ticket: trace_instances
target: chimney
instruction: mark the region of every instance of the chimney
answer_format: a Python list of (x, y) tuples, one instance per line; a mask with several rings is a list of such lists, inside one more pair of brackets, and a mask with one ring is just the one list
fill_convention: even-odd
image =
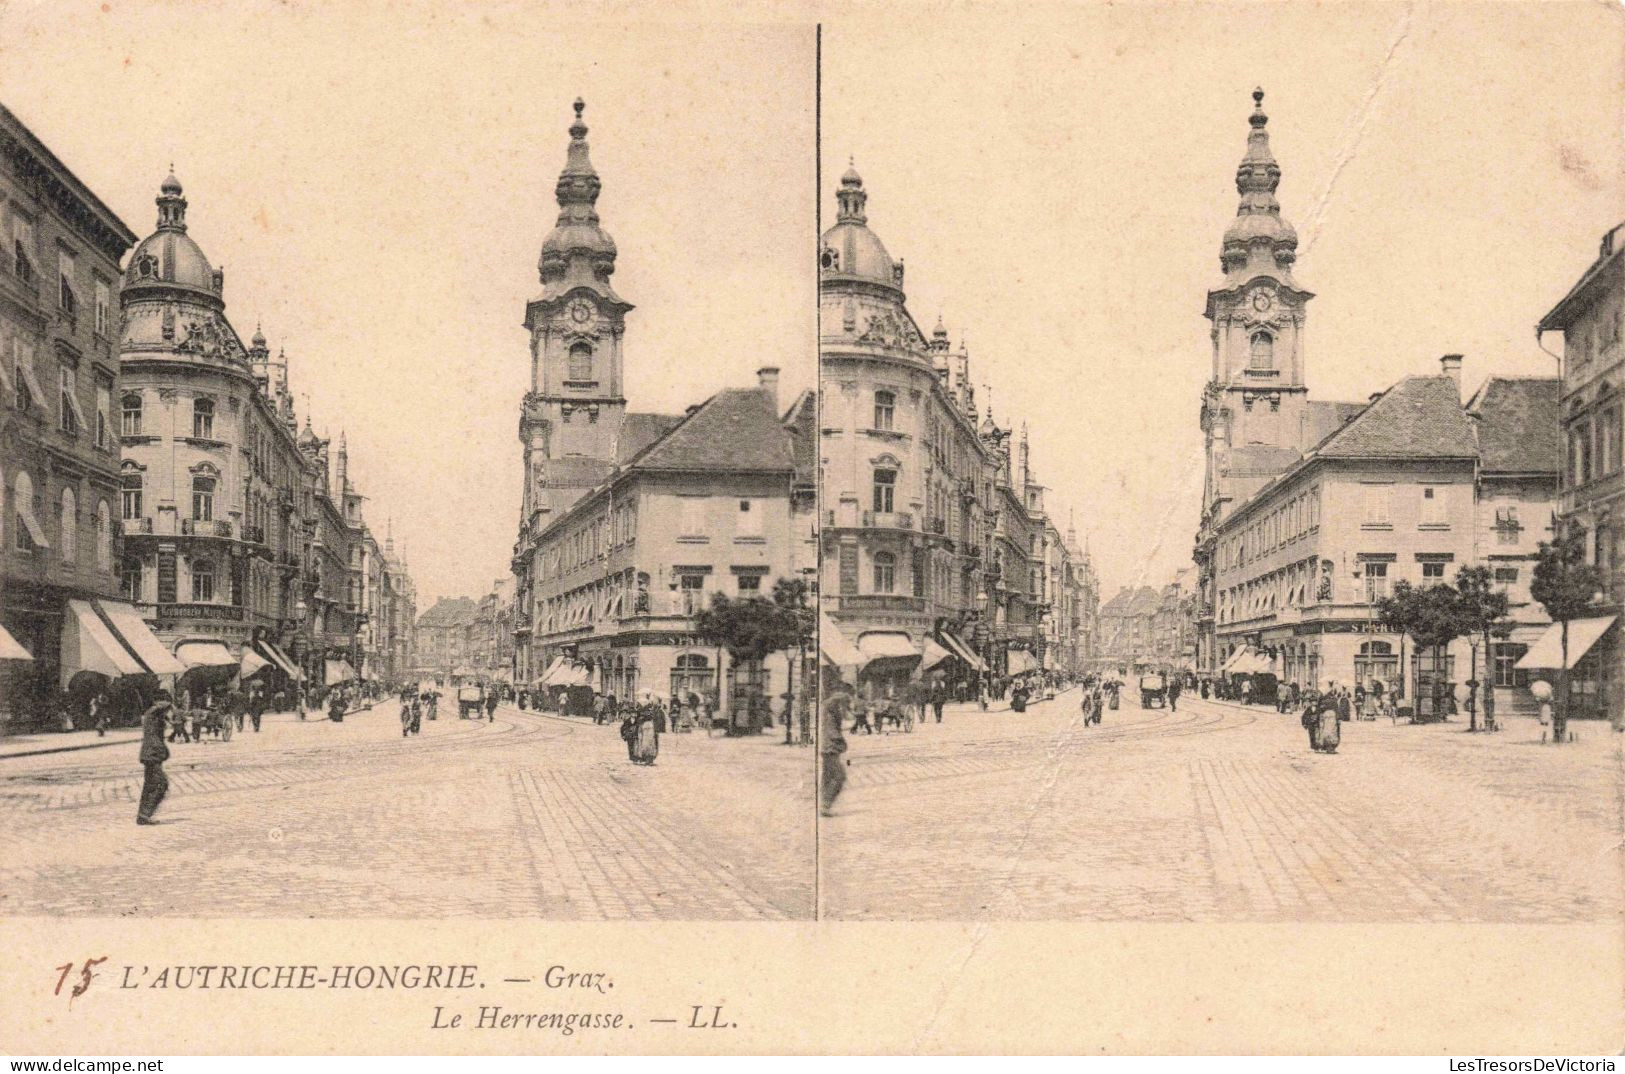
[(1456, 388), (1459, 400), (1461, 388), (1461, 367), (1463, 355), (1458, 354), (1448, 354), (1441, 357), (1440, 362), (1442, 372), (1452, 380)]
[(778, 403), (778, 383), (780, 371), (778, 367), (770, 366), (764, 366), (757, 371), (760, 390), (767, 392), (776, 412)]
[(686, 408), (685, 417), (691, 416), (701, 409), (701, 404), (691, 404)]

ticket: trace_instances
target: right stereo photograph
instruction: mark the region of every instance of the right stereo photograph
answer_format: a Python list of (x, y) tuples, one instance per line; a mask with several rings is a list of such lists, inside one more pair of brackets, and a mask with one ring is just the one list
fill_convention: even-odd
[[(1617, 94), (1618, 34), (1586, 32), (1583, 9), (1272, 5), (1097, 8), (912, 25), (905, 21), (825, 28), (822, 67), (820, 297), (820, 915), (831, 920), (1563, 924), (1618, 920), (1622, 906), (1619, 734), (1625, 722), (1625, 510), (1620, 387), (1625, 377), (1625, 234)], [(1561, 56), (1575, 78), (1554, 78), (1533, 56)]]

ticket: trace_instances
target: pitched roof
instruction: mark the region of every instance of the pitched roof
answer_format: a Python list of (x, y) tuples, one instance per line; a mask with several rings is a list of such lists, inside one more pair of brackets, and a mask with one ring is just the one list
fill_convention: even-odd
[(790, 472), (794, 467), (790, 439), (778, 416), (772, 396), (759, 388), (727, 389), (717, 393), (651, 444), (627, 465), (639, 469), (681, 471), (711, 470), (728, 472), (751, 471)]
[(809, 389), (801, 393), (785, 414), (783, 421), (790, 438), (792, 457), (798, 481), (809, 483), (816, 481), (818, 454), (817, 395)]
[(1340, 428), (1364, 410), (1368, 404), (1359, 402), (1307, 401), (1305, 411), (1305, 449), (1312, 447)]
[(457, 598), (442, 598), (420, 616), (417, 621), (417, 626), (448, 626), (471, 622), (477, 615), (478, 605), (473, 599), (465, 597)]
[(1148, 585), (1135, 588), (1123, 588), (1113, 598), (1100, 608), (1097, 614), (1104, 617), (1130, 617), (1152, 613), (1160, 606), (1160, 594)]
[(1461, 405), (1458, 383), (1447, 375), (1406, 377), (1377, 398), (1357, 416), (1318, 444), (1313, 453), (1324, 458), (1472, 458), (1477, 452), (1472, 426)]
[[(617, 464), (625, 464), (655, 441), (666, 434), (683, 420), (683, 416), (652, 413), (629, 412), (625, 416), (619, 435), (617, 458)], [(606, 466), (604, 477), (609, 472)]]
[(1589, 304), (1589, 300), (1581, 301), (1596, 280), (1625, 253), (1625, 242), (1616, 241), (1625, 229), (1625, 223), (1621, 223), (1605, 233), (1599, 248), (1599, 255), (1565, 296), (1541, 320), (1536, 327), (1539, 332), (1567, 329)]
[(1491, 473), (1558, 473), (1561, 468), (1561, 425), (1559, 415), (1560, 384), (1557, 378), (1517, 378), (1496, 376), (1486, 380), (1469, 404), (1468, 411), (1477, 418), (1478, 442), (1482, 470)]

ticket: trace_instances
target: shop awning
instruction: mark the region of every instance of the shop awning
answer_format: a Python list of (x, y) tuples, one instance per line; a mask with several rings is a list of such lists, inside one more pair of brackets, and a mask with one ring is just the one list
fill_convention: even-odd
[[(1519, 670), (1558, 669), (1563, 661), (1562, 624), (1553, 622), (1515, 665)], [(1568, 660), (1567, 669), (1572, 670), (1617, 619), (1616, 615), (1594, 618), (1571, 620), (1568, 624)]]
[(346, 660), (329, 660), (325, 664), (326, 682), (330, 684), (357, 679), (357, 675), (352, 666)]
[(262, 640), (257, 647), (259, 652), (268, 658), (294, 681), (300, 681), (304, 678), (303, 674), (281, 650), (275, 644)]
[(949, 649), (953, 651), (974, 670), (985, 670), (985, 663), (971, 648), (968, 644), (956, 635), (948, 631), (941, 631), (941, 637)]
[(184, 641), (176, 646), (176, 657), (185, 665), (187, 670), (198, 668), (221, 668), (238, 666), (240, 660), (233, 656), (223, 643), (216, 641), (203, 640), (201, 641)]
[(267, 668), (275, 668), (274, 664), (249, 646), (245, 645), (239, 665), (240, 674), (245, 678), (250, 677)]
[(540, 686), (577, 686), (588, 685), (590, 678), (590, 670), (586, 667), (575, 663), (567, 657), (560, 656), (555, 658), (539, 681)]
[(181, 674), (187, 667), (174, 657), (156, 637), (135, 608), (131, 604), (110, 600), (97, 601), (101, 610), (128, 648), (132, 650), (151, 673), (158, 675)]
[(563, 656), (554, 658), (538, 681), (539, 686), (544, 686), (554, 685), (558, 675), (569, 663)]
[(861, 635), (856, 646), (868, 662), (880, 659), (918, 659), (921, 655), (914, 647), (907, 634), (899, 632), (872, 632)]
[(821, 611), (819, 615), (819, 646), (822, 657), (832, 665), (838, 667), (861, 667), (867, 659), (861, 651), (853, 644), (836, 623)]
[(0, 659), (32, 661), (34, 657), (0, 624)]
[(921, 668), (932, 668), (950, 659), (954, 659), (955, 655), (946, 648), (929, 637), (925, 639)]
[(1037, 663), (1029, 651), (1022, 650), (1010, 650), (1008, 654), (1008, 670), (1011, 675), (1023, 674), (1037, 669)]
[(1224, 674), (1235, 673), (1245, 673), (1246, 669), (1243, 665), (1250, 657), (1253, 651), (1250, 647), (1244, 646), (1233, 653), (1220, 668), (1220, 672)]
[(146, 668), (125, 647), (102, 620), (90, 603), (82, 600), (69, 600), (68, 605), (69, 614), (64, 617), (61, 647), (61, 684), (66, 687), (75, 674), (85, 671), (99, 673), (112, 678), (146, 673)]

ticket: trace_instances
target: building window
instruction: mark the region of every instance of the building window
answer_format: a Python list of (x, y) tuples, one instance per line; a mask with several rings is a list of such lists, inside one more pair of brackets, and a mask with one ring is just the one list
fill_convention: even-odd
[(1446, 521), (1442, 490), (1434, 487), (1423, 487), (1421, 491), (1422, 497), (1420, 515), (1420, 523), (1424, 526), (1443, 526)]
[(110, 410), (111, 406), (111, 384), (98, 382), (96, 389), (96, 419), (95, 444), (97, 448), (105, 450), (111, 446)]
[(14, 210), (12, 217), (12, 244), (13, 268), (16, 275), (24, 281), (32, 281), (36, 275), (33, 261), (36, 241), (33, 221)]
[(895, 393), (883, 390), (874, 392), (874, 429), (889, 431), (894, 428), (895, 406)]
[(1445, 576), (1445, 561), (1430, 560), (1422, 562), (1422, 578), (1426, 581), (1437, 581), (1442, 582)]
[(1388, 564), (1384, 562), (1366, 561), (1364, 565), (1365, 597), (1368, 603), (1373, 603), (1389, 596), (1388, 581)]
[(695, 615), (704, 609), (704, 575), (699, 573), (687, 573), (679, 576), (679, 593), (681, 614), (689, 616)]
[(1515, 567), (1496, 567), (1494, 571), (1494, 580), (1496, 584), (1506, 586), (1514, 585), (1518, 582), (1520, 571)]
[(873, 510), (878, 513), (890, 513), (894, 511), (895, 496), (896, 470), (888, 468), (877, 468), (873, 473)]
[(139, 557), (125, 556), (122, 561), (120, 575), (120, 588), (122, 596), (129, 602), (140, 602), (143, 596), (142, 577), (142, 562)]
[(873, 591), (880, 594), (889, 594), (894, 591), (896, 582), (895, 575), (896, 570), (895, 557), (892, 553), (880, 552), (873, 555)]
[(122, 396), (122, 409), (121, 434), (126, 437), (134, 437), (142, 435), (143, 417), (143, 404), (141, 395), (133, 392)]
[(703, 497), (680, 497), (680, 536), (691, 539), (706, 537), (705, 518), (705, 501)]
[(1250, 368), (1257, 370), (1269, 370), (1275, 368), (1272, 336), (1266, 332), (1257, 332), (1252, 335), (1250, 342)]
[(212, 476), (202, 475), (194, 475), (192, 483), (192, 519), (200, 521), (212, 521), (213, 511), (216, 480)]
[(206, 559), (196, 559), (191, 562), (191, 601), (202, 603), (213, 601), (215, 593), (215, 577), (213, 561)]
[(112, 539), (110, 510), (107, 502), (104, 498), (98, 502), (96, 514), (96, 551), (98, 568), (104, 571), (110, 570), (112, 566)]
[(125, 521), (137, 519), (142, 516), (143, 484), (143, 475), (133, 468), (127, 468), (121, 472), (121, 516)]
[(1493, 650), (1494, 682), (1496, 687), (1510, 688), (1527, 687), (1529, 683), (1528, 671), (1516, 667), (1517, 662), (1527, 653), (1528, 646), (1523, 644), (1508, 642), (1495, 643)]
[(59, 309), (71, 320), (76, 319), (78, 310), (78, 298), (75, 287), (76, 275), (76, 263), (74, 255), (66, 250), (59, 249)]
[(749, 499), (740, 499), (736, 535), (742, 538), (763, 538), (763, 514), (760, 501)]
[(569, 353), (568, 374), (569, 379), (573, 381), (592, 381), (592, 349), (589, 344), (579, 342), (571, 346)]
[(95, 280), (95, 334), (104, 339), (109, 339), (111, 334), (110, 309), (111, 305), (110, 286), (108, 282), (99, 278)]
[(1514, 505), (1496, 507), (1495, 525), (1497, 537), (1497, 543), (1503, 545), (1514, 545), (1518, 543), (1521, 529), (1518, 516), (1518, 508)]
[(1373, 526), (1389, 526), (1391, 521), (1391, 502), (1393, 485), (1368, 484), (1364, 488), (1364, 525)]
[(59, 428), (70, 435), (76, 435), (83, 424), (80, 410), (75, 393), (75, 375), (73, 370), (64, 364), (59, 369)]
[(77, 555), (78, 519), (76, 497), (72, 487), (65, 487), (62, 492), (60, 503), (61, 558), (64, 564), (76, 563)]
[(193, 400), (193, 422), (192, 437), (200, 439), (213, 439), (214, 404), (211, 400), (204, 398), (198, 398)]
[(1583, 421), (1577, 425), (1571, 433), (1570, 446), (1571, 484), (1577, 486), (1587, 483), (1591, 478), (1592, 469), (1591, 436), (1590, 421)]
[(48, 546), (34, 514), (35, 509), (32, 480), (27, 472), (19, 470), (13, 479), (14, 547), (19, 552), (31, 552), (37, 547)]
[(758, 574), (739, 574), (737, 578), (738, 591), (742, 595), (748, 595), (752, 596), (760, 594), (762, 576)]

